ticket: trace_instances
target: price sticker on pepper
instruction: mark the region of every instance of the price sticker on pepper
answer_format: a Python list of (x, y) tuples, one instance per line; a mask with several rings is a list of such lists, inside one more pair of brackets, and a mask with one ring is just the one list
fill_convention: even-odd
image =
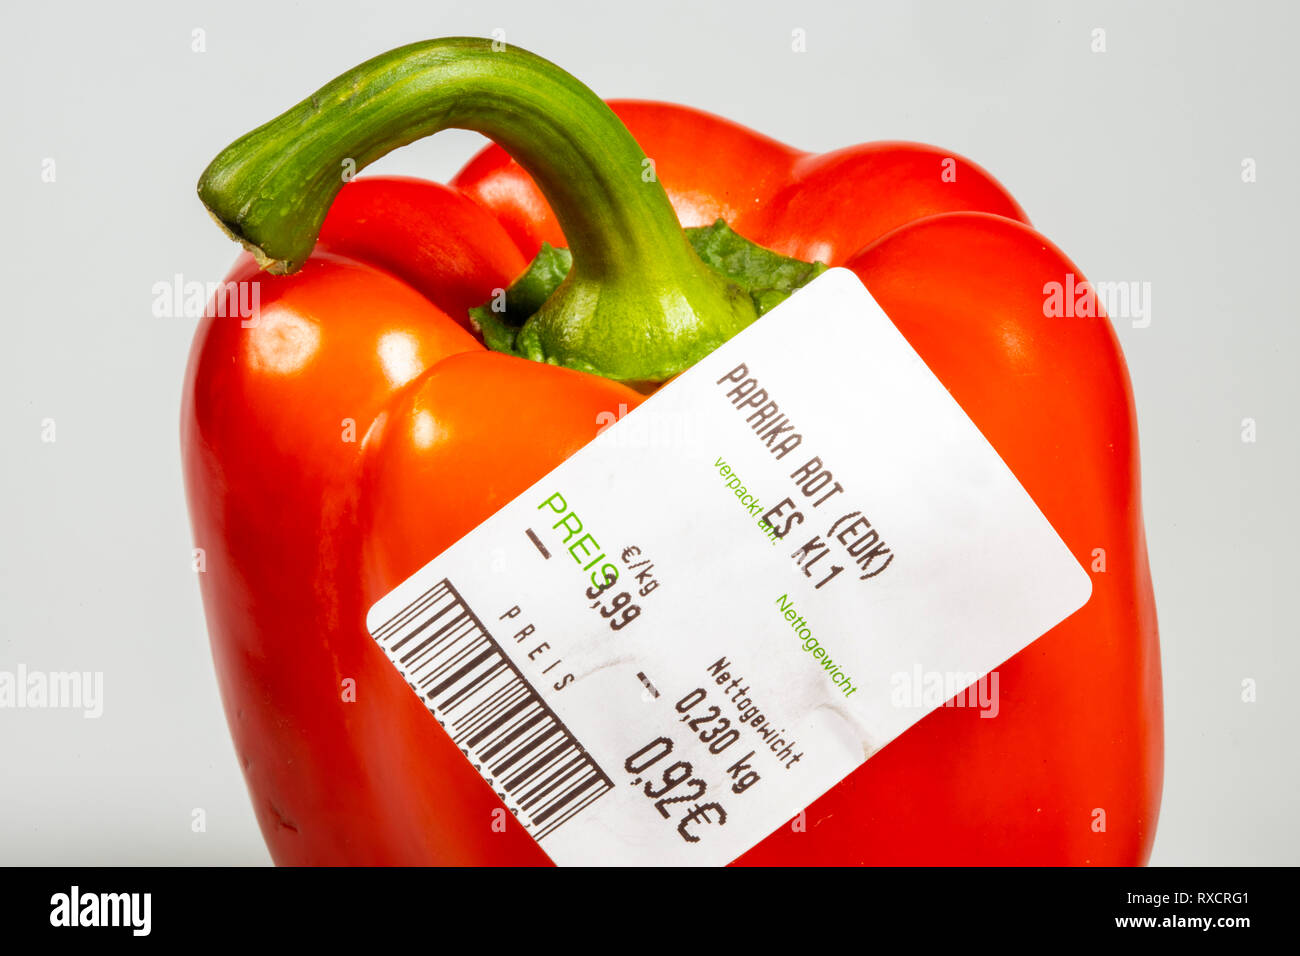
[[(849, 271), (826, 272), (652, 397), (377, 603), (367, 617), (371, 634), (493, 790), (557, 863), (715, 865), (730, 862), (786, 822), (927, 712), (895, 706), (892, 679), (915, 667), (980, 678), (1086, 603), (1091, 580), (1000, 458)], [(892, 395), (905, 414), (865, 416), (860, 362), (870, 354), (881, 369), (869, 388)]]

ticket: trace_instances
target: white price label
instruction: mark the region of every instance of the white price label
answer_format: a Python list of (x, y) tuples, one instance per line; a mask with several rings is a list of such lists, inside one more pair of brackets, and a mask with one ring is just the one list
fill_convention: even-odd
[[(557, 864), (726, 864), (761, 841), (935, 707), (973, 683), (1084, 605), (1092, 582), (1012, 473), (851, 272), (833, 268), (661, 390), (374, 605), (366, 623), (383, 650), (516, 817)], [(948, 675), (943, 698), (899, 702), (899, 677)]]

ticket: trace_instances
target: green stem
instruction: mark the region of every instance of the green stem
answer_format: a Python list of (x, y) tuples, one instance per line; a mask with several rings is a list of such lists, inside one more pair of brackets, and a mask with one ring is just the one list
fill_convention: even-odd
[(645, 155), (632, 136), (598, 96), (555, 65), (515, 47), (496, 50), (487, 39), (451, 38), (418, 43), (385, 53), (347, 72), (292, 109), (232, 143), (207, 167), (199, 182), (199, 197), (225, 229), (254, 252), (263, 268), (278, 272), (296, 271), (309, 254), (350, 159), (358, 171), (395, 148), (449, 127), (477, 130), (497, 142), (531, 175), (553, 208), (573, 255), (573, 269), (518, 336), (520, 354), (628, 381), (661, 381), (689, 366), (755, 319), (753, 304), (742, 289), (703, 264), (687, 240), (661, 184), (646, 173)]

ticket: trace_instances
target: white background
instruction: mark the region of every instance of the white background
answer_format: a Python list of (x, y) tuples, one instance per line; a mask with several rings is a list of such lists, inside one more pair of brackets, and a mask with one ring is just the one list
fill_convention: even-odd
[[(1296, 549), (1298, 311), (1293, 290), (1297, 239), (1296, 6), (1279, 3), (698, 3), (223, 3), (19, 4), (7, 9), (0, 48), (6, 95), (0, 101), (4, 332), (0, 361), (0, 669), (103, 670), (106, 712), (97, 722), (73, 712), (0, 710), (0, 863), (268, 863), (226, 732), (215, 686), (194, 575), (179, 467), (177, 406), (193, 320), (151, 316), (154, 282), (221, 279), (235, 252), (194, 198), (196, 176), (219, 148), (364, 58), (414, 39), (506, 29), (507, 39), (556, 61), (604, 95), (688, 102), (812, 151), (888, 137), (933, 142), (981, 162), (1015, 194), (1035, 222), (1094, 280), (1151, 282), (1154, 302), (1150, 328), (1118, 327), (1135, 383), (1143, 452), (1146, 517), (1162, 633), (1167, 731), (1165, 795), (1153, 864), (1300, 863), (1292, 685), (1300, 660), (1291, 598), (1300, 564)], [(450, 131), (394, 154), (373, 169), (446, 179), (478, 148), (478, 136)], [(1258, 183), (1241, 182), (1242, 158), (1258, 161)], [(1258, 702), (1241, 702), (1242, 679), (1258, 680)], [(1258, 421), (1258, 442), (1240, 441), (1244, 417)], [(1095, 27), (1106, 29), (1107, 53), (1089, 51)], [(192, 809), (206, 810), (207, 832), (191, 833)], [(791, 52), (793, 29), (806, 30), (807, 53)], [(44, 418), (57, 421), (57, 442), (40, 441)], [(43, 159), (56, 159), (57, 182), (41, 182)], [(206, 53), (191, 52), (193, 29), (206, 30)]]

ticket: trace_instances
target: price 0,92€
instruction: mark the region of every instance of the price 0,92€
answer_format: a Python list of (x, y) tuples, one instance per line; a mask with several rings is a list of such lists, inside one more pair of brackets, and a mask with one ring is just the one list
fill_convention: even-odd
[(678, 818), (677, 832), (687, 843), (697, 843), (701, 840), (700, 831), (708, 827), (725, 825), (727, 818), (726, 810), (717, 802), (699, 802), (707, 795), (707, 783), (693, 775), (692, 763), (684, 760), (662, 763), (674, 750), (672, 739), (660, 736), (651, 741), (628, 757), (625, 762), (625, 771), (636, 776), (631, 785), (639, 786), (661, 816), (666, 819)]

